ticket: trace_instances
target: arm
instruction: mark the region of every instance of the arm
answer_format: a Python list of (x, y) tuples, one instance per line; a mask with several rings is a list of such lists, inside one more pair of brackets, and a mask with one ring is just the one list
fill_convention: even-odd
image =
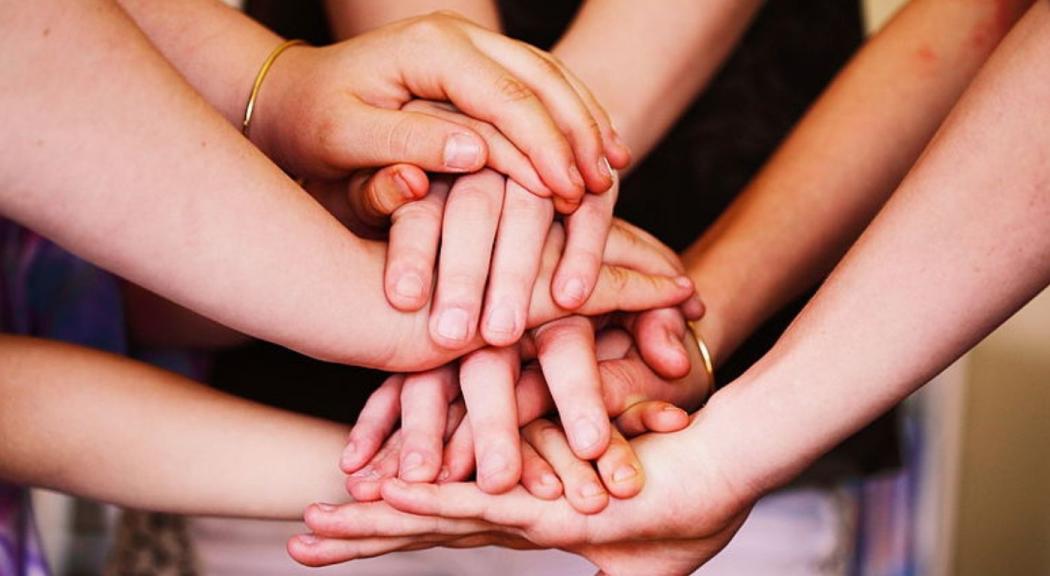
[[(0, 212), (40, 232), (79, 255), (173, 301), (232, 328), (328, 360), (395, 369), (415, 369), (442, 364), (483, 343), (478, 337), (459, 351), (441, 349), (428, 340), (426, 312), (400, 313), (387, 306), (381, 286), (386, 245), (356, 239), (234, 130), (183, 81), (113, 3), (97, 0), (73, 5), (62, 2), (4, 3), (4, 28), (8, 42), (19, 47), (0, 56), (7, 73), (0, 96), (6, 126), (0, 137)], [(622, 283), (635, 284), (636, 305), (662, 291), (645, 289), (648, 277), (604, 270), (589, 306), (603, 297), (623, 303)], [(549, 261), (530, 305), (530, 326), (561, 315), (548, 297), (553, 262)], [(692, 292), (664, 279), (654, 279), (675, 302), (648, 301), (643, 308), (675, 304)], [(561, 248), (553, 241), (551, 253)]]
[(401, 0), (397, 2), (376, 2), (368, 0), (326, 0), (325, 4), (333, 34), (337, 39), (345, 39), (397, 20), (441, 10), (454, 11), (482, 26), (497, 31), (501, 30), (499, 13), (495, 0)]
[(805, 117), (754, 181), (718, 220), (682, 257), (709, 311), (700, 325), (717, 361), (725, 359), (761, 323), (824, 276), (866, 226), (904, 176), (967, 85), (1030, 0), (995, 2), (936, 0), (914, 0), (857, 54)]
[[(450, 102), (468, 114), (497, 126), (530, 160), (545, 187), (533, 191), (546, 196), (554, 194), (562, 211), (570, 212), (587, 190), (603, 192), (611, 185), (611, 176), (598, 168), (606, 152), (619, 158), (618, 145), (610, 140), (607, 122), (573, 91), (567, 79), (547, 68), (543, 55), (448, 13), (404, 20), (354, 39), (319, 48), (299, 45), (277, 59), (258, 99), (250, 136), (278, 165), (299, 176), (332, 179), (355, 169), (407, 162), (433, 172), (471, 173), (487, 164), (482, 136), (467, 127), (432, 116), (399, 111), (413, 97)], [(208, 101), (238, 122), (259, 65), (281, 39), (245, 16), (213, 0), (186, 0), (174, 3), (151, 0), (119, 0), (121, 4), (166, 57)]]
[(0, 336), (0, 388), (4, 399), (0, 407), (0, 476), (16, 482), (55, 489), (125, 506), (190, 514), (207, 514), (294, 519), (310, 501), (345, 501), (344, 478), (335, 464), (348, 430), (345, 426), (280, 411), (228, 396), (170, 373), (123, 358), (78, 347), (27, 338)]
[[(458, 523), (436, 529), (434, 520), (402, 517), (384, 532), (391, 537), (444, 532), (450, 542), (503, 525), (507, 535), (524, 536), (537, 545), (567, 547), (588, 557), (609, 573), (689, 573), (723, 548), (742, 523), (754, 499), (788, 480), (827, 449), (906, 396), (970, 348), (1050, 283), (1050, 109), (1042, 105), (1050, 96), (1050, 3), (1038, 1), (1006, 40), (956, 108), (913, 171), (784, 336), (766, 356), (734, 384), (717, 393), (685, 432), (668, 435), (647, 435), (636, 440), (635, 448), (646, 471), (648, 489), (631, 500), (617, 500), (595, 516), (583, 517), (563, 502), (541, 502), (519, 490), (493, 497), (468, 484), (424, 485), (390, 481), (381, 488), (384, 499), (402, 511), (465, 520), (483, 519), (493, 524), (474, 528)], [(294, 539), (289, 548), (298, 560), (312, 565), (380, 553), (376, 545), (366, 548), (334, 540)], [(362, 509), (353, 503), (339, 510), (308, 509), (306, 519), (314, 533), (334, 538), (362, 535), (349, 521)]]
[(699, 2), (694, 0), (664, 0), (657, 4), (627, 0), (586, 0), (570, 27), (552, 51), (587, 87), (608, 112), (617, 131), (637, 159), (643, 158), (660, 140), (715, 74), (743, 35), (752, 19), (762, 4), (761, 0), (726, 0)]

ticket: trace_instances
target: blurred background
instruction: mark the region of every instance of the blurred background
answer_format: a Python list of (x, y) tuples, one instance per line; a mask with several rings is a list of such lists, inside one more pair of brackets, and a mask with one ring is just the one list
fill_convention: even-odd
[[(1045, 292), (907, 403), (902, 421), (903, 436), (913, 444), (905, 451), (916, 473), (905, 489), (914, 491), (913, 508), (908, 511), (910, 530), (901, 530), (899, 540), (879, 544), (907, 548), (915, 559), (913, 573), (924, 575), (1050, 575), (1050, 348), (1050, 293)], [(45, 547), (57, 574), (80, 575), (96, 574), (103, 560), (112, 529), (112, 511), (56, 494), (38, 490), (33, 496)], [(866, 0), (863, 8), (868, 31), (876, 30), (905, 0)], [(897, 574), (874, 565), (865, 569), (865, 574)], [(878, 523), (880, 518), (865, 518), (861, 521)]]

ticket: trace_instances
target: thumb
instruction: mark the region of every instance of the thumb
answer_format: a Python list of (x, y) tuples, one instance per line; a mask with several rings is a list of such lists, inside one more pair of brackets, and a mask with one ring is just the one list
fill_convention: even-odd
[(487, 159), (487, 148), (482, 138), (475, 131), (452, 121), (421, 113), (373, 108), (368, 108), (366, 112), (354, 114), (353, 118), (345, 117), (326, 138), (325, 148), (329, 151), (329, 163), (344, 170), (382, 166), (400, 163), (414, 164), (427, 171), (449, 173), (475, 172), (485, 166)]

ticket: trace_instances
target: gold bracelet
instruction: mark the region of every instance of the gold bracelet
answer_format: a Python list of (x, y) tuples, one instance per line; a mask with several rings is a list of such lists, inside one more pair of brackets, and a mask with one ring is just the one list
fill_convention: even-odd
[(251, 93), (247, 102), (242, 125), (242, 132), (247, 138), (253, 115), (256, 101), (262, 85), (270, 69), (278, 57), (287, 49), (296, 45), (305, 44), (304, 40), (299, 40), (295, 39), (286, 41), (274, 48), (262, 65), (255, 78)]
[(709, 377), (710, 384), (712, 391), (715, 389), (715, 377), (712, 356), (709, 349), (704, 340), (698, 326), (695, 322), (689, 322), (689, 326), (697, 343), (699, 351), (703, 361), (705, 369)]

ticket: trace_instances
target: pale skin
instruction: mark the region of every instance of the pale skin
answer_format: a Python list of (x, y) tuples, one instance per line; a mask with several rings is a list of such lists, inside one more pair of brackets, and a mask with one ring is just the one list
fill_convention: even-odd
[[(267, 407), (225, 394), (174, 374), (126, 358), (81, 347), (33, 338), (0, 335), (0, 435), (0, 478), (20, 484), (45, 487), (127, 507), (178, 513), (295, 520), (310, 501), (347, 502), (343, 477), (334, 464), (349, 431), (346, 426)], [(539, 497), (558, 498), (564, 486), (574, 496), (597, 481), (592, 469), (565, 465), (567, 448), (561, 450), (526, 430), (521, 439), (527, 457), (523, 485)], [(685, 413), (654, 401), (645, 411), (637, 410), (619, 422), (626, 433), (636, 435), (648, 430), (680, 430), (688, 423)], [(644, 365), (632, 351), (629, 336), (609, 333), (600, 341), (602, 362), (630, 367)], [(621, 397), (637, 389), (637, 383), (622, 381), (608, 385), (609, 397)], [(612, 468), (625, 458), (622, 450), (610, 450), (597, 461), (601, 469)], [(617, 432), (620, 446), (627, 446)]]
[[(421, 369), (442, 364), (461, 354), (436, 346), (427, 335), (427, 312), (403, 313), (388, 306), (381, 290), (386, 244), (361, 240), (348, 232), (247, 141), (185, 83), (114, 3), (99, 1), (69, 5), (57, 2), (13, 3), (4, 9), (7, 39), (22, 48), (2, 61), (9, 71), (0, 93), (8, 129), (4, 131), (0, 164), (0, 212), (53, 239), (79, 255), (203, 315), (245, 333), (279, 343), (318, 358), (389, 369)], [(603, 267), (596, 292), (607, 300), (588, 311), (600, 313), (621, 307), (643, 309), (682, 302), (693, 293), (689, 282), (643, 276), (626, 269)], [(551, 306), (548, 284), (536, 292), (539, 301), (531, 305), (529, 323), (535, 325), (567, 313)], [(563, 235), (556, 228), (547, 236), (551, 255), (559, 254)], [(549, 278), (557, 259), (552, 255), (540, 276)], [(464, 348), (481, 346), (480, 338)]]
[[(911, 3), (876, 37), (868, 43), (814, 106), (766, 167), (715, 225), (684, 253), (685, 269), (703, 295), (706, 312), (699, 326), (717, 364), (727, 358), (751, 332), (777, 310), (821, 278), (871, 219), (905, 174), (977, 70), (1012, 24), (1031, 2), (1027, 0), (997, 3), (924, 0)], [(479, 438), (499, 439), (508, 433), (488, 429), (474, 433)], [(565, 373), (565, 363), (552, 368), (551, 373)], [(663, 354), (681, 356), (669, 347)], [(510, 483), (497, 483), (499, 489), (510, 487)], [(587, 458), (586, 449), (576, 453)], [(581, 334), (574, 340), (587, 342)], [(434, 429), (426, 437), (438, 436)]]
[(543, 502), (516, 492), (491, 497), (470, 484), (406, 485), (393, 480), (383, 487), (384, 500), (408, 512), (447, 517), (442, 522), (385, 511), (382, 504), (352, 505), (341, 511), (393, 518), (388, 530), (345, 530), (338, 512), (312, 508), (306, 516), (315, 533), (364, 539), (356, 541), (306, 539), (289, 544), (294, 556), (311, 564), (376, 552), (400, 537), (425, 533), (432, 544), (441, 533), (452, 540), (477, 532), (448, 518), (482, 519), (511, 536), (578, 550), (610, 574), (688, 574), (726, 544), (755, 499), (789, 480), (813, 459), (918, 388), (991, 331), (1050, 283), (1050, 168), (1050, 111), (1038, 104), (1050, 98), (1050, 88), (1043, 80), (1050, 71), (1050, 3), (1036, 2), (966, 92), (912, 171), (775, 347), (748, 372), (717, 395), (683, 433), (640, 437), (636, 449), (649, 474), (650, 490), (585, 519), (563, 502)]

